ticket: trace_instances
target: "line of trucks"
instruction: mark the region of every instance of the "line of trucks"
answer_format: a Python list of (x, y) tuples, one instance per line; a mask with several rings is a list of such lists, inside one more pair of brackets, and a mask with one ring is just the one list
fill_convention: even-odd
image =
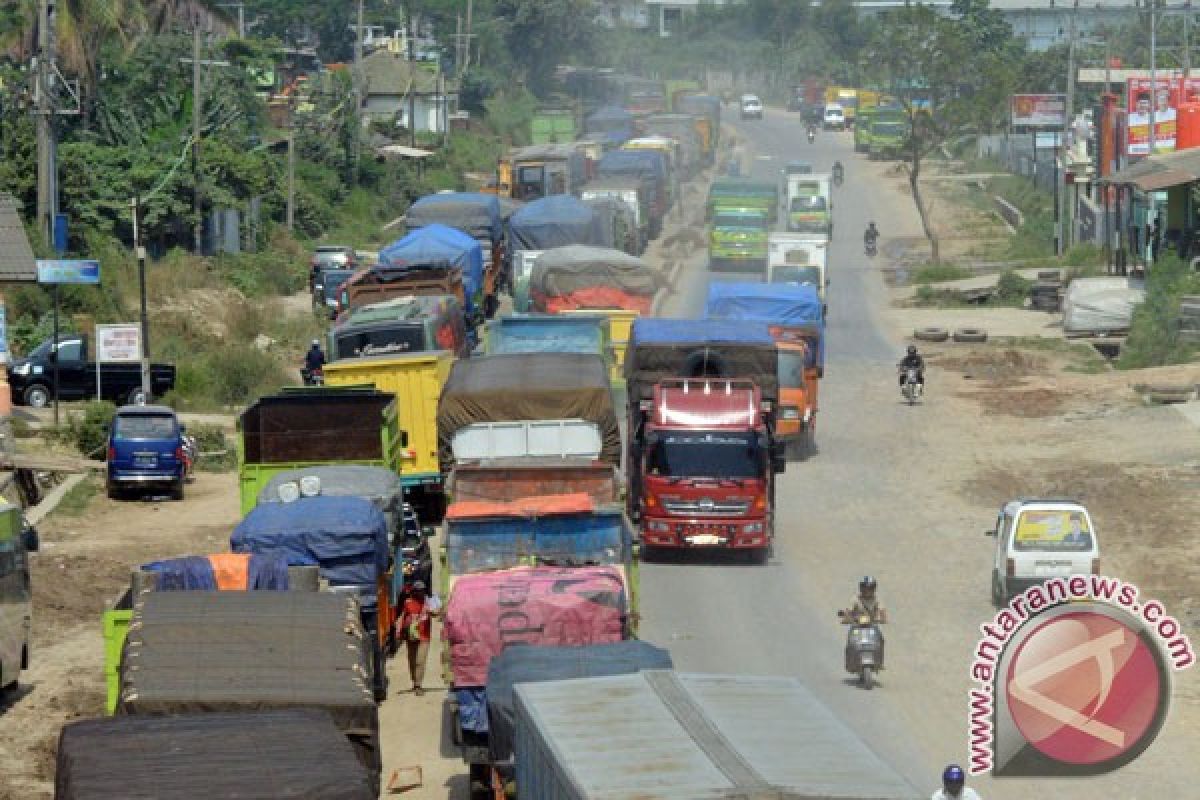
[[(821, 126), (825, 120), (825, 109), (832, 108), (840, 109), (845, 128), (853, 130), (855, 152), (866, 154), (872, 161), (898, 158), (907, 144), (910, 125), (909, 115), (898, 101), (879, 91), (834, 85), (824, 86), (819, 80), (811, 79), (793, 89), (793, 94), (787, 106), (789, 111), (802, 113), (808, 123)], [(922, 102), (919, 97), (912, 101), (918, 110)]]
[[(776, 478), (793, 460), (813, 454), (819, 380), (824, 370), (824, 286), (803, 282), (711, 285), (703, 320), (661, 319), (651, 313), (663, 279), (634, 254), (593, 239), (598, 215), (580, 197), (551, 192), (519, 207), (491, 193), (432, 195), (408, 211), (409, 233), (339, 287), (324, 386), (289, 389), (257, 399), (238, 420), (238, 474), (242, 520), (230, 534), (228, 551), (157, 561), (136, 568), (127, 591), (103, 616), (109, 718), (66, 725), (57, 754), (56, 798), (155, 796), (367, 799), (404, 781), (382, 774), (378, 706), (388, 695), (386, 660), (401, 645), (397, 624), (417, 580), (443, 597), (443, 664), (454, 742), (461, 747), (475, 796), (496, 798), (739, 797), (762, 792), (853, 798), (909, 798), (916, 792), (794, 680), (676, 673), (668, 652), (638, 639), (641, 561), (674, 549), (735, 555), (764, 564), (774, 543)], [(660, 189), (673, 184), (675, 164), (658, 156), (635, 173)], [(525, 308), (497, 317), (495, 295), (506, 288)], [(521, 274), (519, 252), (540, 251)], [(513, 182), (527, 177), (514, 153)], [(606, 153), (624, 161), (636, 148)]]

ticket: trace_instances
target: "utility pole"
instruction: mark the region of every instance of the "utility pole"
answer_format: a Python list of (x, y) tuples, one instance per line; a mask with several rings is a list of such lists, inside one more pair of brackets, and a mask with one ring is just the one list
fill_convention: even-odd
[(466, 28), (465, 29), (465, 57), (461, 73), (465, 74), (469, 68), (471, 60), (472, 21), (473, 15), (473, 0), (467, 0)]
[(354, 57), (355, 61), (354, 70), (354, 88), (355, 102), (353, 146), (352, 162), (354, 167), (354, 182), (357, 183), (359, 166), (360, 150), (360, 141), (362, 134), (363, 108), (365, 96), (365, 76), (363, 72), (363, 38), (364, 16), (364, 0), (358, 0), (357, 8), (356, 37)]
[(151, 373), (150, 366), (149, 331), (146, 279), (146, 252), (141, 242), (140, 235), (140, 199), (135, 197), (130, 200), (133, 224), (133, 237), (137, 260), (140, 298), (141, 358), (141, 387), (145, 398), (151, 397)]
[(1070, 133), (1072, 128), (1074, 95), (1076, 78), (1075, 73), (1076, 23), (1080, 0), (1075, 0), (1070, 20), (1070, 36), (1069, 41), (1067, 87), (1064, 120), (1059, 151), (1062, 163), (1056, 187), (1057, 197), (1056, 207), (1057, 219), (1056, 254), (1061, 257), (1066, 249), (1066, 240), (1069, 234), (1068, 216), (1066, 200), (1067, 192), (1066, 187), (1067, 163), (1069, 152)]
[(287, 146), (287, 190), (286, 223), (289, 233), (294, 229), (295, 205), (295, 123), (289, 114)]
[(193, 187), (192, 197), (193, 203), (193, 250), (198, 256), (203, 250), (202, 234), (203, 230), (202, 213), (202, 174), (200, 162), (201, 156), (202, 100), (201, 69), (201, 36), (200, 25), (201, 11), (195, 10), (193, 20), (192, 63), (192, 87), (193, 95), (192, 122), (193, 134), (192, 153)]
[(51, 0), (38, 0), (38, 39), (35, 92), (37, 151), (37, 227), (43, 234), (47, 242), (53, 242), (57, 203), (56, 137), (53, 117), (55, 113), (52, 94), (56, 54), (56, 17)]
[(1182, 64), (1182, 82), (1180, 88), (1180, 103), (1186, 101), (1186, 87), (1190, 71), (1190, 20), (1191, 14), (1190, 1), (1185, 6), (1184, 15), (1184, 40)]
[(1156, 108), (1157, 100), (1156, 63), (1156, 34), (1157, 24), (1156, 7), (1159, 0), (1150, 0), (1150, 34), (1151, 38), (1150, 51), (1150, 80), (1151, 90), (1149, 117), (1148, 146), (1148, 155), (1154, 155), (1156, 148)]
[(408, 126), (410, 133), (410, 147), (416, 148), (415, 97), (416, 93), (417, 69), (415, 55), (416, 23), (415, 15), (410, 11), (408, 17), (409, 30), (408, 43), (408, 67), (409, 75), (408, 98)]

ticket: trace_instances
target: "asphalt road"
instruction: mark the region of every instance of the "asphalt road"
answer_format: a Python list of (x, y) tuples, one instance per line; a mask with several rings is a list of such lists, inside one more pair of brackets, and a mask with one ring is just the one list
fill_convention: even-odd
[[(779, 482), (775, 558), (765, 567), (702, 562), (645, 565), (642, 575), (643, 638), (670, 648), (679, 670), (796, 676), (873, 748), (924, 793), (933, 791), (947, 762), (967, 763), (967, 697), (970, 661), (982, 625), (994, 614), (987, 595), (991, 548), (981, 533), (995, 517), (990, 498), (963, 496), (963, 479), (988, 460), (988, 453), (973, 450), (980, 418), (950, 409), (948, 380), (941, 387), (932, 375), (925, 399), (915, 408), (902, 404), (893, 369), (906, 343), (885, 329), (881, 319), (888, 300), (880, 271), (892, 240), (921, 236), (919, 218), (899, 176), (853, 152), (851, 133), (821, 133), (811, 146), (797, 117), (769, 110), (765, 121), (734, 122), (744, 150), (743, 172), (775, 181), (787, 160), (805, 159), (821, 172), (840, 159), (846, 167), (846, 182), (834, 195), (835, 232), (830, 256), (826, 373), (821, 385), (816, 457), (790, 466)], [(982, 777), (968, 782), (988, 798), (1125, 798), (1196, 795), (1194, 767), (1180, 766), (1188, 751), (1183, 733), (1167, 728), (1150, 751), (1122, 770), (1100, 778), (1050, 782)], [(891, 619), (886, 627), (887, 667), (873, 692), (856, 687), (841, 666), (845, 633), (834, 613), (851, 602), (861, 574), (875, 575)], [(679, 317), (701, 317), (708, 280), (746, 280), (732, 275), (708, 275), (699, 254), (687, 267), (667, 314)], [(872, 218), (883, 233), (878, 261), (863, 256), (861, 233)]]

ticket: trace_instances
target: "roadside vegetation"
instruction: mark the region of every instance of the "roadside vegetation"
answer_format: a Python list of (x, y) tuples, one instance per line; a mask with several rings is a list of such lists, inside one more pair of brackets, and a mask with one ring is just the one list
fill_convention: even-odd
[(1200, 347), (1180, 335), (1180, 300), (1185, 295), (1200, 294), (1200, 276), (1192, 271), (1189, 264), (1171, 254), (1154, 263), (1146, 277), (1146, 300), (1135, 309), (1129, 334), (1117, 363), (1120, 369), (1132, 369), (1185, 363), (1194, 360)]

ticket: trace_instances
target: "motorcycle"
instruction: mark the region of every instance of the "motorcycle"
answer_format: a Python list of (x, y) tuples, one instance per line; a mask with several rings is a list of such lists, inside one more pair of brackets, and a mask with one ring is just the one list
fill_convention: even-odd
[(834, 186), (838, 187), (842, 186), (844, 179), (844, 173), (840, 170), (834, 170), (832, 178)]
[(324, 382), (323, 369), (319, 368), (312, 370), (305, 368), (300, 369), (303, 385), (313, 387), (320, 387), (324, 386)]
[(874, 258), (877, 254), (877, 243), (875, 239), (867, 239), (864, 244), (865, 246), (865, 254), (869, 257)]
[(184, 477), (188, 477), (193, 473), (198, 456), (198, 446), (194, 437), (188, 434), (181, 435), (181, 448), (183, 456), (184, 470)]
[(810, 128), (807, 133), (807, 136), (809, 144), (815, 143), (816, 133), (814, 129)]
[(922, 386), (920, 382), (919, 370), (914, 367), (899, 367), (904, 375), (904, 379), (901, 389), (904, 397), (910, 406), (915, 405), (922, 393)]
[(879, 623), (866, 614), (854, 616), (848, 611), (839, 611), (838, 615), (843, 624), (850, 625), (845, 648), (845, 668), (847, 672), (858, 675), (859, 685), (868, 691), (874, 687), (876, 675), (883, 667), (883, 638)]

